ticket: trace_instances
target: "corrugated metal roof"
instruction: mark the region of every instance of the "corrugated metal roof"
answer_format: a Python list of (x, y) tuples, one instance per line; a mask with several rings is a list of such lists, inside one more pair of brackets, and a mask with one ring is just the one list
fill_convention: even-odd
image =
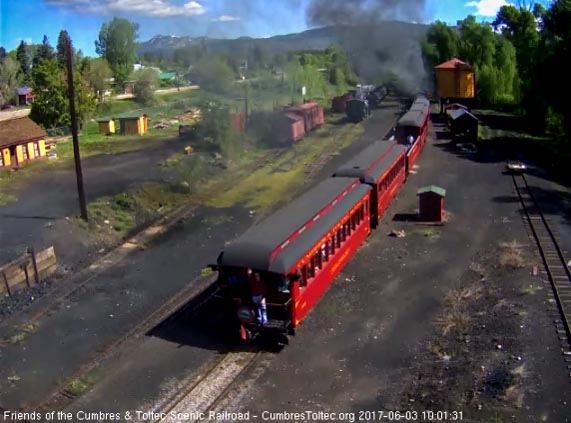
[(125, 113), (119, 114), (115, 116), (115, 119), (137, 119), (143, 116), (148, 116), (144, 113), (140, 112), (127, 112)]
[[(339, 213), (347, 212), (355, 202), (371, 189), (368, 185), (361, 185), (356, 178), (328, 178), (277, 212), (260, 223), (252, 227), (224, 250), (219, 259), (219, 264), (223, 266), (248, 267), (262, 271), (270, 271), (280, 273), (287, 272), (307, 251), (306, 245), (312, 241), (318, 242), (320, 237), (324, 235), (340, 218)], [(287, 245), (283, 245), (290, 237), (298, 231), (302, 232)], [(284, 246), (280, 252), (272, 258), (272, 254), (279, 246)], [(335, 202), (332, 208), (320, 215), (323, 210)], [(339, 198), (345, 191), (345, 195)], [(307, 225), (308, 229), (302, 229)]]
[(469, 116), (475, 120), (478, 121), (480, 120), (474, 115), (472, 113), (465, 109), (459, 108), (450, 112), (450, 116), (452, 120), (456, 120), (461, 117), (465, 115)]
[(46, 134), (44, 130), (28, 117), (22, 117), (15, 119), (0, 121), (0, 147), (8, 146), (39, 139), (46, 137)]
[(20, 87), (16, 88), (16, 95), (26, 95), (31, 93), (32, 92), (32, 88), (27, 86), (23, 86), (25, 87)]
[(431, 192), (440, 195), (440, 196), (445, 197), (446, 193), (445, 189), (434, 185), (430, 185), (422, 188), (417, 191), (417, 195), (418, 195)]

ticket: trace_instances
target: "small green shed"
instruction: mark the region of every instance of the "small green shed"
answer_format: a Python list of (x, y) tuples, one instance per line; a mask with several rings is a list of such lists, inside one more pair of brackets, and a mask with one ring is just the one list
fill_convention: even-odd
[(417, 191), (417, 195), (419, 196), (419, 210), (420, 220), (425, 221), (432, 221), (441, 222), (444, 218), (444, 199), (446, 194), (446, 190), (440, 187), (434, 185), (430, 185), (422, 188)]

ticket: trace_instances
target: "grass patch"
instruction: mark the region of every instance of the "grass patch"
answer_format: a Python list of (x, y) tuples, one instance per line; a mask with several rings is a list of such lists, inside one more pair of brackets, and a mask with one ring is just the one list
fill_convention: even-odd
[(516, 241), (511, 241), (509, 242), (504, 242), (500, 243), (499, 247), (498, 256), (497, 255), (500, 266), (509, 268), (516, 269), (524, 267), (525, 263), (525, 259), (523, 251), (523, 246)]
[(0, 193), (0, 206), (3, 206), (9, 204), (9, 203), (17, 201), (17, 197), (13, 195), (10, 194)]
[(203, 279), (204, 278), (208, 277), (213, 274), (213, 270), (210, 267), (206, 267), (201, 270), (200, 275)]
[(124, 193), (108, 197), (102, 197), (88, 204), (88, 212), (91, 217), (89, 228), (99, 233), (101, 227), (108, 228), (121, 237), (125, 237), (137, 226), (157, 218), (167, 213), (188, 200), (188, 195), (174, 191), (171, 185), (158, 183), (148, 183), (136, 188), (132, 189)]
[[(206, 184), (200, 192), (200, 197), (205, 199), (207, 206), (224, 208), (239, 204), (249, 208), (264, 212), (271, 206), (290, 197), (294, 188), (300, 185), (307, 177), (308, 169), (316, 163), (323, 162), (328, 158), (357, 140), (363, 132), (363, 125), (347, 125), (336, 128), (329, 123), (319, 130), (311, 133), (304, 138), (302, 142), (295, 144), (291, 149), (266, 151), (256, 153), (240, 158), (241, 164), (248, 163), (254, 164), (260, 163), (255, 169), (245, 168), (234, 169), (233, 176), (227, 177), (222, 184), (218, 181)], [(233, 181), (229, 191), (227, 181)]]
[(11, 344), (12, 345), (16, 345), (22, 343), (26, 338), (28, 333), (22, 332), (19, 333), (11, 336), (6, 339), (7, 343)]
[(89, 387), (89, 383), (87, 381), (80, 379), (75, 379), (71, 381), (67, 387), (67, 390), (74, 395), (79, 395), (85, 392), (86, 392)]
[(28, 333), (32, 333), (36, 332), (39, 327), (39, 324), (34, 322), (30, 322), (20, 326), (17, 328), (24, 332)]

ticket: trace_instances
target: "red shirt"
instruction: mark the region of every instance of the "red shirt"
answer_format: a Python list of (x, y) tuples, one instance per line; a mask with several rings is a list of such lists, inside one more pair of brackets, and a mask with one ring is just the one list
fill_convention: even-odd
[(252, 296), (262, 295), (264, 298), (266, 294), (266, 288), (262, 280), (260, 279), (256, 280), (256, 278), (252, 276), (251, 281), (251, 286)]

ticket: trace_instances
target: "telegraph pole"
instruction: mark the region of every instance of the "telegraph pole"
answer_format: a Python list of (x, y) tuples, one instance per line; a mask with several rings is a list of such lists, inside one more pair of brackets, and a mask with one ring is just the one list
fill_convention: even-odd
[(66, 40), (67, 60), (68, 93), (71, 121), (71, 128), (73, 143), (74, 154), (77, 185), (80, 207), (81, 217), (84, 221), (88, 221), (88, 217), (86, 203), (83, 180), (80, 153), (78, 139), (78, 135), (77, 118), (75, 106), (75, 94), (73, 77), (72, 50), (71, 38), (68, 36)]
[(245, 131), (247, 131), (248, 125), (248, 84), (246, 79), (244, 82), (244, 89), (245, 93), (244, 97), (245, 101), (244, 108), (245, 112), (244, 121), (244, 127)]

